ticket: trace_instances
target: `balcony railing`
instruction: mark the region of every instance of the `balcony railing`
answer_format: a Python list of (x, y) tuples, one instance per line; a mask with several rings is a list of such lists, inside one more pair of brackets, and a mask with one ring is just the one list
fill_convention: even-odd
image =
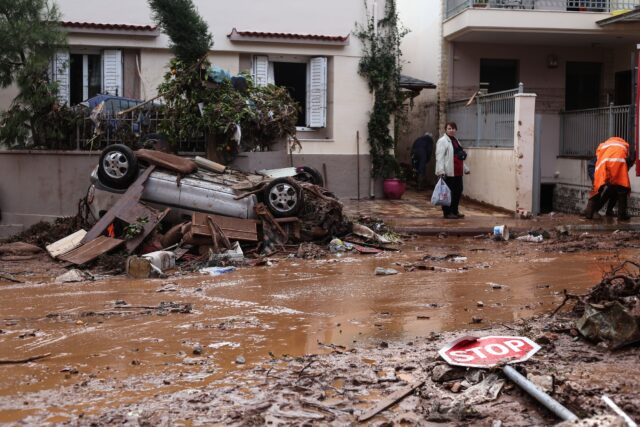
[(516, 89), (476, 96), (473, 103), (465, 100), (450, 102), (447, 107), (447, 120), (456, 122), (458, 129), (458, 138), (463, 146), (470, 147), (489, 147), (512, 148), (514, 141), (515, 94), (523, 93), (524, 88), (521, 83)]
[(630, 105), (616, 106), (612, 105), (608, 107), (573, 111), (561, 112), (561, 122), (560, 155), (567, 156), (592, 157), (597, 146), (603, 141), (612, 136), (617, 136), (629, 141), (630, 131)]
[(640, 0), (446, 0), (446, 12), (445, 17), (449, 18), (469, 8), (515, 9), (530, 10), (566, 11), (587, 12), (609, 12), (621, 10), (631, 10), (640, 5)]

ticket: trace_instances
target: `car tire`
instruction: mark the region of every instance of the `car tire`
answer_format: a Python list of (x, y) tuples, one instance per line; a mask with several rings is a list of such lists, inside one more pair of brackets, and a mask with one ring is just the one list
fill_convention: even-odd
[(130, 148), (121, 144), (115, 144), (106, 147), (102, 152), (99, 160), (98, 173), (98, 177), (101, 183), (109, 187), (116, 189), (124, 189), (134, 182), (138, 175), (139, 168), (136, 156)]
[(288, 178), (277, 178), (268, 183), (263, 191), (264, 201), (270, 211), (274, 217), (286, 217), (295, 216), (301, 208), (303, 204), (303, 195), (302, 188), (294, 181)]
[(306, 182), (323, 187), (324, 185), (324, 181), (322, 176), (319, 171), (314, 168), (307, 166), (301, 166), (296, 168), (297, 174), (293, 177), (297, 180), (302, 182)]

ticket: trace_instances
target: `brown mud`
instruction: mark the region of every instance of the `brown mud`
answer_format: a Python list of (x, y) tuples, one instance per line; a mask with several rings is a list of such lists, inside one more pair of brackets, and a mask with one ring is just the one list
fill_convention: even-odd
[[(637, 233), (555, 235), (542, 243), (498, 242), (484, 238), (407, 238), (399, 251), (375, 255), (333, 254), (307, 247), (308, 259), (295, 258), (295, 253), (274, 257), (265, 266), (245, 268), (217, 277), (177, 270), (166, 279), (133, 280), (122, 276), (101, 276), (97, 269), (93, 281), (57, 284), (53, 278), (66, 270), (45, 256), (25, 261), (1, 261), (0, 270), (25, 282), (0, 281), (0, 360), (15, 360), (51, 353), (45, 358), (27, 363), (0, 365), (0, 423), (95, 425), (129, 424), (160, 425), (261, 424), (267, 422), (290, 424), (316, 423), (342, 425), (356, 422), (359, 412), (411, 381), (426, 380), (417, 393), (372, 419), (373, 423), (398, 422), (490, 425), (493, 419), (508, 425), (553, 424), (554, 418), (514, 387), (505, 383), (498, 398), (478, 403), (461, 390), (450, 391), (462, 378), (438, 383), (431, 380), (433, 368), (440, 363), (436, 350), (448, 340), (466, 333), (523, 335), (539, 340), (544, 347), (533, 359), (521, 365), (529, 372), (553, 376), (553, 395), (581, 416), (607, 412), (599, 396), (606, 393), (636, 420), (638, 416), (638, 348), (612, 352), (574, 337), (569, 321), (530, 318), (552, 312), (563, 300), (562, 290), (582, 294), (600, 280), (605, 272), (625, 259), (637, 261)], [(399, 274), (384, 276), (373, 275), (377, 267), (396, 270)]]

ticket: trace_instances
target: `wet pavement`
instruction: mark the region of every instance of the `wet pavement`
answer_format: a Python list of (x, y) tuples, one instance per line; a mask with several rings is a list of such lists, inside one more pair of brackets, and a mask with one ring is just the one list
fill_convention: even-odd
[[(633, 236), (628, 246), (598, 246), (599, 237), (584, 236), (577, 246), (555, 246), (550, 242), (539, 244), (515, 241), (499, 242), (486, 237), (406, 237), (399, 251), (388, 251), (377, 255), (333, 254), (321, 259), (304, 260), (289, 256), (274, 257), (268, 266), (241, 268), (235, 272), (215, 277), (196, 273), (176, 274), (166, 279), (133, 280), (125, 277), (101, 277), (81, 283), (55, 283), (46, 266), (60, 268), (55, 263), (42, 259), (38, 276), (21, 275), (25, 283), (0, 283), (0, 361), (50, 354), (47, 358), (25, 364), (0, 365), (0, 422), (61, 423), (84, 414), (95, 414), (107, 409), (223, 380), (231, 373), (245, 372), (271, 358), (330, 352), (336, 349), (429, 337), (436, 332), (464, 329), (482, 329), (552, 311), (562, 300), (561, 290), (580, 293), (596, 284), (608, 268), (623, 259), (638, 260)], [(386, 219), (395, 224), (448, 225), (434, 209), (416, 203), (417, 196), (410, 196), (401, 201), (347, 201), (348, 210)], [(492, 212), (472, 204), (462, 204), (468, 218), (460, 222), (476, 226), (513, 221), (510, 215)], [(558, 216), (547, 220), (555, 225), (572, 223), (577, 217)], [(377, 267), (396, 270), (398, 274), (377, 277), (374, 272)], [(20, 264), (3, 262), (0, 271), (20, 271)], [(541, 227), (539, 222), (527, 221), (530, 228)]]

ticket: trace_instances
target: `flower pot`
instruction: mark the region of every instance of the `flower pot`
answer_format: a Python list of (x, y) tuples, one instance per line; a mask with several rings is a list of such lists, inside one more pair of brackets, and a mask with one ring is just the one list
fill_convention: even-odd
[(387, 199), (392, 199), (396, 200), (401, 199), (402, 195), (406, 192), (406, 183), (396, 178), (391, 178), (383, 180), (383, 193)]

